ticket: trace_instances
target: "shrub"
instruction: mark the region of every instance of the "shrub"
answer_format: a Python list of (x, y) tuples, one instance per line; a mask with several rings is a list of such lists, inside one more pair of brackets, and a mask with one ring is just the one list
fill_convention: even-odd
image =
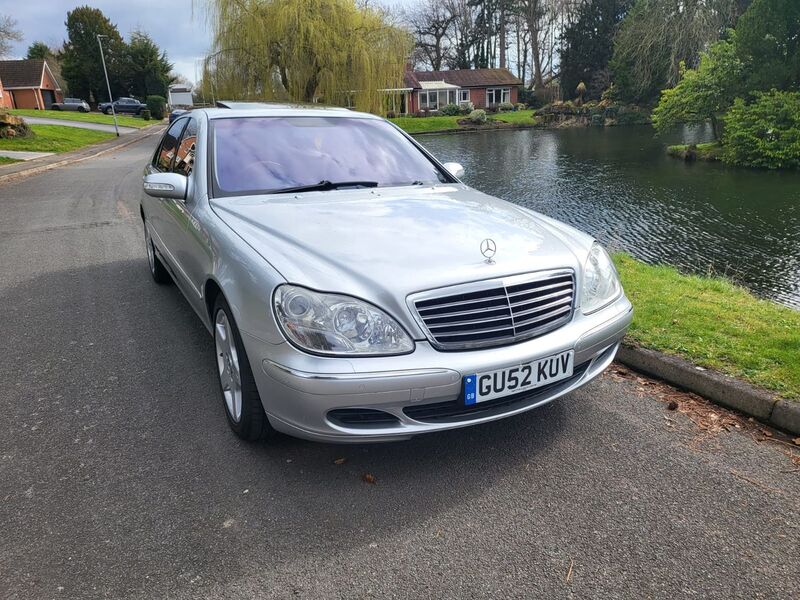
[(800, 168), (800, 93), (773, 90), (765, 93), (757, 93), (753, 102), (748, 104), (738, 97), (725, 117), (725, 125), (723, 137), (723, 161), (736, 165), (751, 166), (767, 168)]
[(475, 110), (474, 105), (472, 102), (467, 102), (460, 104), (459, 109), (460, 107), (460, 114), (464, 115), (468, 115), (469, 114), (474, 110)]
[(456, 104), (448, 104), (443, 107), (439, 111), (441, 115), (450, 116), (454, 116), (460, 114), (460, 107)]
[(143, 120), (147, 121), (151, 120), (151, 111), (148, 109), (143, 109), (141, 112), (141, 116)]
[(156, 95), (152, 95), (147, 97), (146, 101), (147, 109), (149, 109), (153, 118), (157, 120), (161, 120), (165, 117), (166, 104), (166, 100), (164, 97)]
[(534, 109), (542, 107), (544, 103), (540, 97), (536, 95), (533, 91), (525, 88), (521, 88), (518, 93), (518, 97), (520, 102), (526, 106)]
[(515, 106), (515, 110), (525, 110), (526, 108), (526, 104), (522, 102), (518, 102)]
[(484, 124), (487, 120), (487, 116), (486, 111), (481, 109), (477, 109), (472, 111), (469, 115), (468, 119), (475, 124)]
[(512, 103), (508, 102), (503, 102), (498, 105), (498, 111), (501, 112), (508, 112), (513, 111), (515, 107)]

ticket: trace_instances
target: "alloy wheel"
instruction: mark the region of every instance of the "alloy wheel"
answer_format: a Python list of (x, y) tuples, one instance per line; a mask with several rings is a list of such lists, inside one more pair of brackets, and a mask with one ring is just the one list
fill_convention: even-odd
[(240, 364), (234, 340), (232, 327), (227, 315), (224, 310), (218, 310), (216, 314), (214, 332), (219, 378), (227, 410), (232, 420), (237, 423), (241, 420), (242, 408), (242, 390)]

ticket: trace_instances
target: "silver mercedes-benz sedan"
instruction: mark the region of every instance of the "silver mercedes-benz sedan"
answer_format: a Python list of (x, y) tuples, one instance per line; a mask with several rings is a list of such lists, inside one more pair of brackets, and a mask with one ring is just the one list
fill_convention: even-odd
[(608, 253), (591, 237), (553, 219), (477, 191), (458, 181), (464, 170), (458, 163), (440, 163), (412, 138), (384, 119), (343, 109), (231, 104), (226, 108), (196, 110), (181, 116), (168, 128), (144, 174), (141, 213), (150, 271), (158, 284), (174, 280), (213, 336), (221, 396), (230, 426), (242, 438), (253, 441), (279, 431), (308, 439), (336, 442), (362, 442), (404, 439), (417, 434), (483, 423), (530, 410), (578, 388), (600, 374), (612, 360), (633, 314)]

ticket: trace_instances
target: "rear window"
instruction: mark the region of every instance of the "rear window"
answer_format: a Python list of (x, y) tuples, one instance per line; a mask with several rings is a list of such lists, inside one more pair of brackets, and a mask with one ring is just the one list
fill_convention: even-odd
[(386, 121), (343, 117), (243, 117), (211, 120), (213, 155), (213, 183), (216, 196), (277, 192), (283, 189), (315, 184), (321, 182), (370, 181), (382, 186), (438, 183), (452, 181), (425, 154)]

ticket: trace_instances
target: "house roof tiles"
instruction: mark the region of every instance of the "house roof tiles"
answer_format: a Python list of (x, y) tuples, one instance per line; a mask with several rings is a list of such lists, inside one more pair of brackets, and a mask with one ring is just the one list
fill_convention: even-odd
[(490, 69), (467, 69), (432, 71), (421, 71), (407, 72), (405, 79), (407, 87), (420, 88), (420, 82), (433, 81), (442, 81), (460, 87), (483, 87), (499, 85), (522, 85), (522, 81), (513, 75), (508, 69), (502, 68)]
[(37, 88), (41, 86), (42, 81), (42, 77), (45, 61), (42, 59), (28, 59), (26, 60), (10, 60), (0, 61), (0, 78), (5, 88)]

